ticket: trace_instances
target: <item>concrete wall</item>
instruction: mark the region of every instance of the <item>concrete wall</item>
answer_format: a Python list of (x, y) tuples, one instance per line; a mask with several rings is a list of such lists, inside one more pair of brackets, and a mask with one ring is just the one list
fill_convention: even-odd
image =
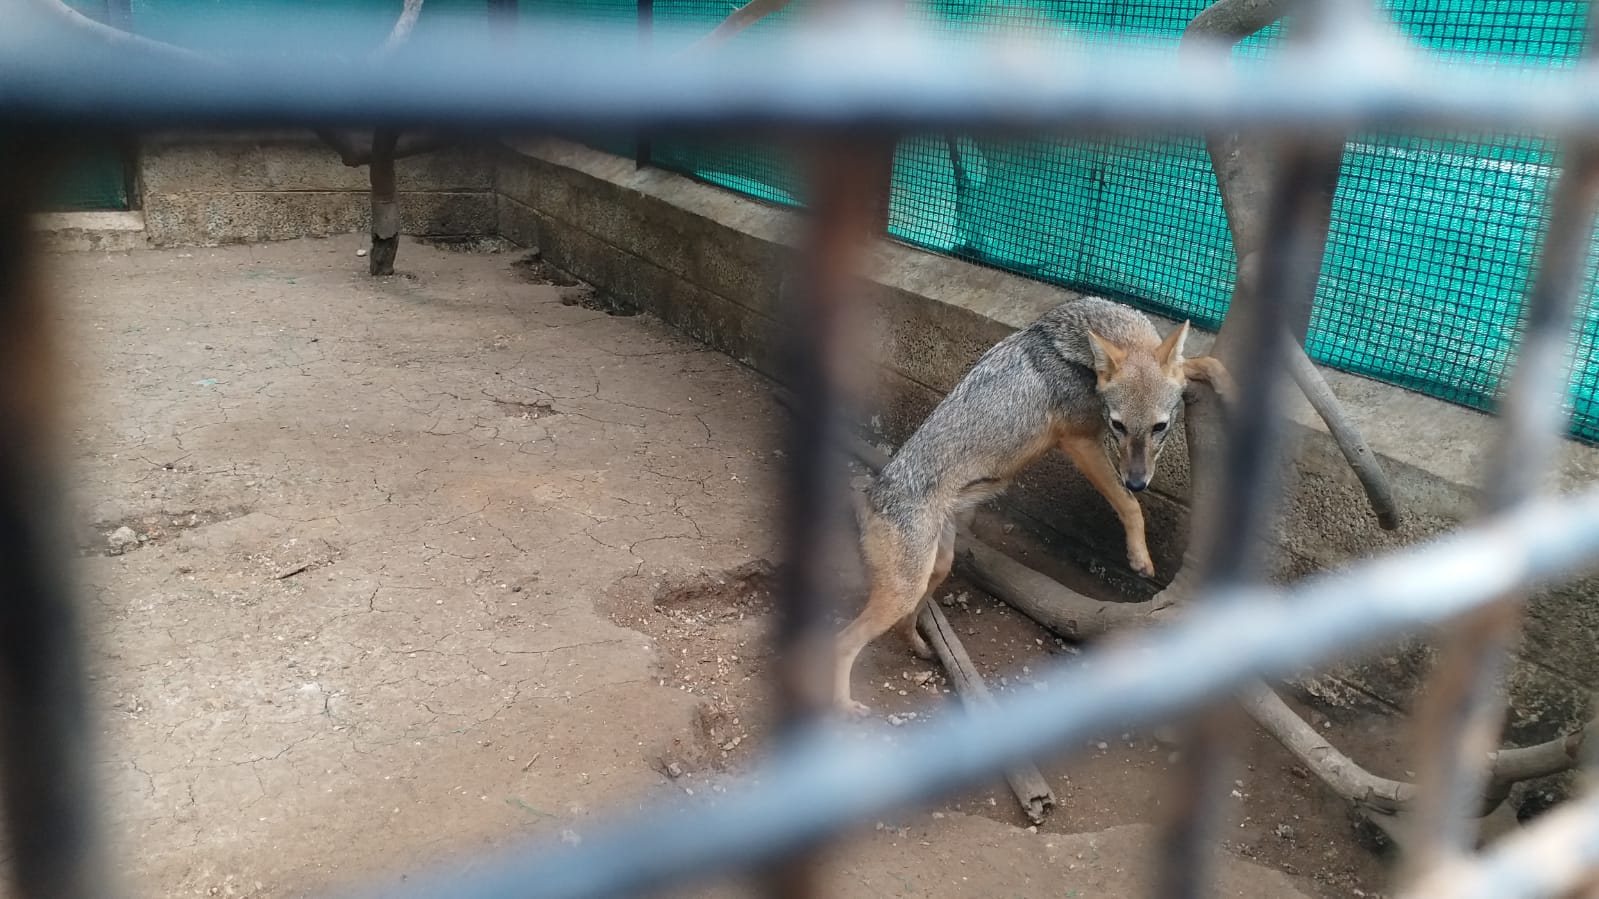
[[(767, 373), (774, 372), (777, 288), (799, 228), (798, 216), (660, 170), (636, 170), (632, 162), (554, 140), (509, 147), (499, 156), (496, 175), (501, 233), (582, 278), (654, 313), (686, 332)], [(1486, 416), (1358, 377), (1328, 371), (1329, 380), (1378, 452), (1404, 502), (1405, 522), (1397, 533), (1379, 530), (1356, 480), (1308, 406), (1300, 399), (1293, 410), (1295, 456), (1286, 513), (1274, 540), (1277, 576), (1286, 581), (1437, 534), (1471, 517), (1481, 455), (1492, 440), (1492, 421)], [(988, 346), (1073, 294), (1047, 285), (886, 242), (874, 249), (864, 297), (876, 326), (870, 337), (880, 390), (871, 400), (872, 421), (886, 441), (901, 441)], [(1588, 715), (1591, 689), (1599, 680), (1599, 585), (1590, 580), (1534, 598), (1523, 649), (1512, 677), (1511, 740), (1536, 740)], [(1158, 587), (1126, 573), (1120, 526), (1103, 500), (1064, 462), (1052, 459), (1026, 475), (1007, 497), (1011, 508), (1066, 539), (1072, 551), (1101, 564), (1123, 591), (1139, 596)], [(1413, 641), (1378, 658), (1300, 682), (1306, 690), (1334, 704), (1403, 709), (1429, 650)], [(1167, 450), (1153, 490), (1143, 498), (1159, 577), (1169, 578), (1179, 563), (1186, 535), (1187, 458), (1181, 442)], [(1599, 472), (1599, 452), (1570, 442), (1550, 481), (1564, 489), (1593, 481)], [(1196, 335), (1189, 344), (1197, 351), (1209, 343), (1208, 335)]]
[[(244, 133), (223, 135), (162, 135), (143, 141), (138, 164), (138, 197), (149, 242), (155, 245), (210, 245), (356, 232), (368, 229), (370, 214), (367, 169), (344, 166), (335, 152), (307, 133)], [(491, 167), (483, 150), (451, 149), (400, 160), (397, 169), (404, 234), (423, 236), (492, 234), (497, 227)]]

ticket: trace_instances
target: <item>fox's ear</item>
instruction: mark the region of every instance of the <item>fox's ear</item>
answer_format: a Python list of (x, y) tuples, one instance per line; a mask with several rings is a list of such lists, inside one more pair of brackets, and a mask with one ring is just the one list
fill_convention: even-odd
[(1155, 352), (1156, 359), (1169, 376), (1180, 376), (1183, 370), (1184, 354), (1184, 345), (1189, 332), (1190, 322), (1186, 321), (1170, 334), (1157, 348)]
[(1087, 332), (1090, 348), (1093, 354), (1095, 368), (1101, 383), (1111, 379), (1126, 359), (1126, 352), (1090, 330)]

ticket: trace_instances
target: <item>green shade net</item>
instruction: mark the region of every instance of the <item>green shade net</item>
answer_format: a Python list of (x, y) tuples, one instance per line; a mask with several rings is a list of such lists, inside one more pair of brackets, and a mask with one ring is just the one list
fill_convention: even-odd
[[(1353, 137), (1347, 150), (1307, 345), (1317, 361), (1475, 408), (1490, 410), (1508, 363), (1557, 165), (1552, 146), (1525, 136), (1452, 135), (1424, 138), (1364, 133)], [(1096, 141), (1041, 140), (996, 142), (967, 136), (912, 135), (898, 145), (892, 191), (889, 233), (910, 244), (1074, 288), (1119, 298), (1148, 310), (1214, 328), (1226, 313), (1234, 266), (1230, 237), (1205, 149), (1195, 136)], [(1384, 12), (1412, 39), (1449, 60), (1482, 60), (1543, 66), (1569, 64), (1581, 50), (1585, 4), (1576, 0), (1388, 0)], [(965, 36), (1001, 30), (1069, 31), (1089, 43), (1118, 39), (1170, 50), (1206, 0), (1025, 0), (1015, 3), (925, 0), (911, 10), (921, 22)], [(790, 147), (754, 140), (713, 142), (659, 136), (648, 143), (649, 162), (772, 203), (798, 206), (803, 188)], [(261, 14), (292, 5), (308, 30), (324, 17), (354, 12), (399, 14), (400, 0), (131, 0), (135, 31), (178, 44), (197, 25), (226, 25), (247, 40)], [(1577, 332), (1571, 404), (1573, 435), (1599, 441), (1599, 318), (1592, 303), (1594, 273), (1591, 267)], [(654, 0), (652, 44), (666, 52), (685, 29), (704, 34), (740, 5), (741, 0)], [(558, 19), (610, 24), (638, 22), (638, 0), (519, 0), (520, 28)], [(127, 205), (120, 160), (112, 153), (59, 192), (63, 208), (120, 208)], [(427, 0), (417, 34), (442, 15), (484, 17), (486, 0)], [(805, 0), (757, 24), (736, 41), (774, 33), (805, 12)], [(578, 135), (598, 148), (628, 157), (638, 152), (633, 135)], [(1245, 42), (1238, 52), (1247, 59), (1269, 53), (1282, 32), (1276, 27)]]
[[(1551, 146), (1528, 137), (1456, 135), (1429, 139), (1368, 133), (1350, 140), (1307, 345), (1317, 361), (1471, 407), (1490, 410), (1510, 358), (1557, 160)], [(897, 148), (889, 233), (904, 242), (1077, 289), (1112, 296), (1157, 313), (1214, 329), (1225, 315), (1235, 270), (1230, 237), (1204, 145), (1195, 136), (1115, 141), (984, 141), (965, 136), (914, 135)], [(1480, 60), (1535, 65), (1568, 64), (1582, 49), (1584, 4), (1571, 0), (1403, 0), (1386, 4), (1385, 12), (1409, 37), (1448, 60)], [(928, 0), (912, 10), (924, 22), (962, 34), (1033, 29), (1071, 31), (1090, 43), (1115, 39), (1171, 49), (1205, 0), (1106, 2), (1063, 0), (1004, 3)], [(775, 145), (656, 140), (649, 162), (767, 201), (795, 206), (801, 189), (793, 159)], [(1587, 300), (1577, 330), (1571, 406), (1573, 435), (1599, 441), (1599, 317)], [(707, 31), (740, 4), (735, 0), (656, 0), (655, 22)], [(1238, 52), (1247, 58), (1268, 53), (1282, 31), (1276, 27), (1245, 42)], [(804, 0), (750, 30), (775, 29), (803, 11)], [(590, 7), (581, 0), (565, 0), (566, 10)]]

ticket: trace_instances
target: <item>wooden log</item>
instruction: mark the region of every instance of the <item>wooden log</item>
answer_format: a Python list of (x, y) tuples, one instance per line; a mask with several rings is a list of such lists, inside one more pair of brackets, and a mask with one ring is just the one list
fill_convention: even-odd
[[(918, 620), (920, 630), (939, 659), (963, 703), (970, 709), (992, 710), (996, 703), (948, 620), (934, 601), (925, 602)], [(1027, 817), (1035, 824), (1042, 823), (1050, 809), (1056, 805), (1056, 799), (1043, 776), (1036, 766), (1029, 763), (1015, 767), (1005, 772), (1005, 778)]]
[(956, 557), (958, 568), (977, 585), (1059, 636), (1072, 641), (1086, 641), (1104, 637), (1117, 630), (1149, 623), (1152, 615), (1162, 607), (1158, 599), (1124, 603), (1101, 601), (1079, 593), (987, 545), (963, 529), (958, 535)]

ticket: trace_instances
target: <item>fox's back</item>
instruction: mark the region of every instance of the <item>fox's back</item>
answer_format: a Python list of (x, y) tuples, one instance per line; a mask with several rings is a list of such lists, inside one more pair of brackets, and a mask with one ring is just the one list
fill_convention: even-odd
[(1147, 317), (1134, 309), (1105, 299), (1091, 297), (1063, 303), (1043, 315), (1031, 328), (1036, 329), (1057, 347), (1062, 358), (1093, 371), (1094, 359), (1088, 336), (1090, 330), (1110, 343), (1131, 352), (1152, 350), (1160, 344), (1161, 337)]
[(1133, 349), (1154, 348), (1161, 338), (1145, 315), (1119, 304), (1096, 298), (1086, 298), (1058, 305), (1028, 327), (1014, 333), (989, 350), (939, 404), (877, 477), (870, 494), (879, 511), (903, 498), (983, 492), (989, 486), (996, 490), (1019, 469), (1048, 449), (1066, 432), (1090, 434), (1103, 427), (1102, 402), (1097, 394), (1093, 354), (1087, 334), (1090, 330), (1116, 345)]

